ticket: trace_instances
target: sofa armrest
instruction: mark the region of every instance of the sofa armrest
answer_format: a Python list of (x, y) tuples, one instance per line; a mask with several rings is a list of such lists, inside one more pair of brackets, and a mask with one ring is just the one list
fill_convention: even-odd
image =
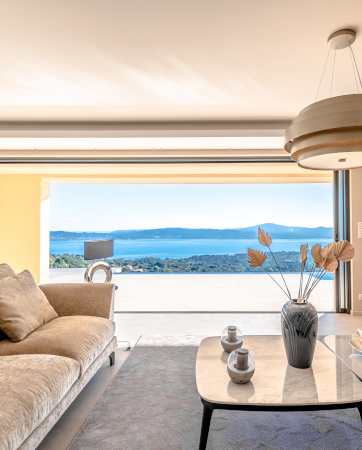
[(82, 283), (72, 284), (68, 283), (62, 284), (44, 284), (39, 286), (59, 316), (87, 315), (107, 318), (113, 320), (114, 314), (114, 296), (115, 288), (114, 284), (106, 283), (100, 283), (90, 284)]

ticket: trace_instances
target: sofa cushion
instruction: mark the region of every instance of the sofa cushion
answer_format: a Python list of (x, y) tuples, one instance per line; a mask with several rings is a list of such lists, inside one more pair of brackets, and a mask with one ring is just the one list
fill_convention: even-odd
[(0, 341), (0, 355), (31, 354), (46, 354), (57, 355), (71, 358), (77, 361), (81, 367), (81, 374), (85, 372), (89, 366), (109, 343), (114, 335), (115, 329), (115, 324), (108, 319), (90, 316), (66, 316), (59, 317), (41, 326), (20, 342), (14, 343), (9, 340)]
[[(9, 276), (14, 276), (16, 275), (12, 268), (8, 265), (4, 263), (0, 264), (0, 278), (3, 278)], [(7, 339), (7, 337), (5, 333), (1, 330), (0, 331), (0, 340), (5, 339)]]
[(10, 450), (17, 449), (32, 432), (48, 415), (61, 400), (78, 378), (80, 369), (79, 363), (69, 358), (49, 355), (21, 355), (17, 356), (0, 357), (0, 396), (1, 400), (0, 417), (0, 441), (2, 450)]
[(57, 317), (57, 314), (35, 282), (34, 278), (29, 271), (26, 270), (17, 275), (0, 278), (0, 329), (14, 342), (20, 341), (41, 325)]
[(12, 268), (8, 265), (4, 263), (0, 264), (0, 278), (2, 278), (10, 276), (14, 276), (16, 275)]

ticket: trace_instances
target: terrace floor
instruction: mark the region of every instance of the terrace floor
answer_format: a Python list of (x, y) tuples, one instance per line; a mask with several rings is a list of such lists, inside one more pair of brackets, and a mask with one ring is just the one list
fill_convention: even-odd
[[(280, 309), (287, 298), (266, 274), (124, 274), (114, 274), (112, 281), (118, 286), (115, 302), (115, 311), (116, 333), (119, 341), (129, 341), (133, 346), (141, 335), (219, 335), (227, 325), (236, 324), (244, 334), (280, 334)], [(310, 298), (319, 313), (334, 311), (333, 281), (321, 281)], [(85, 269), (50, 269), (50, 283), (82, 283)], [(285, 279), (293, 295), (297, 293), (299, 286), (299, 274), (286, 274)], [(94, 282), (103, 282), (104, 276), (100, 270), (95, 274)]]

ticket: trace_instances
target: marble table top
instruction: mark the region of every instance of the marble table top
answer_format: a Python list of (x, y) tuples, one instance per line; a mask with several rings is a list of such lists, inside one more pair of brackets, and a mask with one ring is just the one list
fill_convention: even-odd
[(281, 336), (244, 336), (243, 347), (249, 350), (255, 358), (255, 373), (251, 381), (245, 384), (236, 384), (231, 381), (227, 372), (227, 361), (230, 354), (223, 351), (220, 341), (220, 337), (209, 337), (202, 340), (198, 352), (196, 364), (196, 377), (198, 392), (202, 399), (212, 403), (241, 405), (284, 406), (318, 405), (339, 404), (357, 402), (362, 402), (362, 383), (354, 373), (322, 343), (317, 341), (312, 367), (308, 369), (297, 369), (288, 365)]
[(362, 380), (362, 353), (353, 347), (350, 343), (353, 337), (352, 335), (338, 335), (336, 336), (328, 336), (323, 339), (325, 343), (353, 372)]

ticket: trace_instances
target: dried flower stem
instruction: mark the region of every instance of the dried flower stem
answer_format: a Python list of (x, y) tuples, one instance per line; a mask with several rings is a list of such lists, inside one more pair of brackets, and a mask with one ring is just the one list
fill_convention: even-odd
[(306, 285), (304, 289), (302, 298), (304, 299), (306, 298), (306, 294), (308, 291), (308, 289), (312, 280), (316, 267), (316, 266), (313, 262), (312, 268), (309, 273), (308, 279)]
[[(285, 280), (281, 270), (279, 266), (271, 249), (270, 250), (270, 246), (268, 246), (268, 248), (274, 260), (281, 275), (285, 285), (286, 289), (288, 293), (287, 296), (288, 294), (289, 299), (291, 299), (291, 295)], [(283, 292), (285, 291), (281, 288), (283, 291)], [(277, 284), (279, 285), (278, 282)]]
[(288, 295), (280, 285), (266, 270), (263, 266), (260, 266), (264, 271), (278, 286), (283, 292), (286, 296), (290, 298), (290, 294)]
[(326, 272), (324, 268), (320, 268), (318, 272), (314, 278), (315, 278), (309, 290), (309, 291), (313, 289), (319, 280), (323, 277)]
[[(308, 292), (311, 285), (315, 279), (315, 275), (317, 267), (314, 263), (310, 272), (307, 284), (304, 291), (303, 297), (306, 298)], [(316, 276), (318, 276), (318, 272)]]
[(298, 294), (298, 299), (301, 299), (302, 294), (303, 282), (303, 277), (305, 266), (305, 264), (301, 263), (301, 271), (300, 282)]
[(317, 275), (316, 279), (315, 280), (312, 284), (312, 285), (307, 293), (306, 300), (308, 300), (308, 299), (311, 294), (311, 293), (321, 280), (327, 271), (323, 268), (324, 269), (320, 269), (320, 271)]

